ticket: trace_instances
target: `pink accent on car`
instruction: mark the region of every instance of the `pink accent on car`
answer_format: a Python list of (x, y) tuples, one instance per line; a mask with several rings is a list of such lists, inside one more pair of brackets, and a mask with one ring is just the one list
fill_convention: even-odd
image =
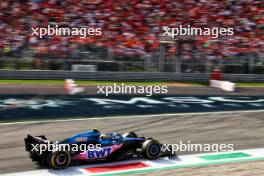
[(90, 160), (103, 159), (107, 157), (114, 152), (119, 149), (124, 145), (122, 144), (118, 144), (116, 145), (109, 146), (107, 147), (103, 147), (96, 149), (89, 150), (78, 154), (73, 157), (72, 159), (75, 160)]

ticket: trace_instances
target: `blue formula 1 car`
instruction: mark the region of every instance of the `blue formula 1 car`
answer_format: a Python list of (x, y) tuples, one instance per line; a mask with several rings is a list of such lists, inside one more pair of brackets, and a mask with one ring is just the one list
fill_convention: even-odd
[(45, 136), (34, 136), (28, 135), (24, 140), (26, 149), (29, 153), (29, 157), (40, 164), (50, 167), (54, 169), (63, 169), (74, 163), (78, 163), (82, 161), (88, 162), (95, 161), (118, 161), (130, 158), (136, 157), (140, 158), (141, 157), (152, 160), (158, 158), (162, 156), (169, 156), (173, 153), (169, 150), (163, 150), (162, 144), (156, 140), (151, 138), (139, 137), (133, 132), (129, 132), (122, 135), (117, 133), (111, 133), (101, 134), (99, 130), (94, 129), (84, 133), (80, 133), (73, 136), (62, 141), (58, 142), (52, 142), (48, 140)]

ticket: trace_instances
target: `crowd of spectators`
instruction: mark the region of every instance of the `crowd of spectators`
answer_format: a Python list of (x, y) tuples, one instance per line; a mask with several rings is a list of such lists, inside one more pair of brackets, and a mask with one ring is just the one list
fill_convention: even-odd
[[(183, 45), (182, 50), (185, 59), (204, 54), (214, 59), (215, 58), (235, 55), (239, 55), (244, 53), (253, 52), (263, 56), (264, 50), (264, 0), (156, 0), (0, 0), (0, 55), (20, 50), (25, 48), (33, 50), (37, 55), (47, 55), (51, 54), (60, 57), (65, 57), (80, 52), (80, 47), (87, 46), (105, 47), (107, 51), (115, 56), (124, 57), (141, 57), (152, 54), (159, 50), (159, 38), (161, 26), (171, 26), (186, 25), (206, 27), (234, 27), (234, 36), (230, 36), (225, 38), (213, 39), (209, 36), (192, 37), (192, 42)], [(102, 27), (103, 36), (91, 36), (86, 38), (82, 38), (75, 36), (48, 36), (41, 39), (34, 35), (33, 37), (31, 28), (42, 27), (47, 27), (47, 24), (72, 27), (91, 26)], [(177, 55), (178, 51), (177, 45), (173, 44), (168, 44), (168, 53)]]

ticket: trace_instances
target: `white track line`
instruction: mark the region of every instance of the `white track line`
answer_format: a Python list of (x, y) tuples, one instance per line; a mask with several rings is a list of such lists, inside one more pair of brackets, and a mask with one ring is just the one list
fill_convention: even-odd
[(94, 117), (90, 118), (88, 117), (84, 118), (80, 118), (62, 119), (39, 120), (33, 121), (24, 121), (0, 123), (0, 126), (6, 125), (21, 124), (25, 124), (44, 123), (65, 122), (76, 121), (98, 120), (109, 119), (116, 119), (135, 118), (140, 118), (163, 117), (181, 116), (200, 115), (212, 115), (227, 114), (240, 113), (249, 113), (260, 112), (264, 112), (264, 110), (237, 110), (233, 111), (227, 111), (209, 112), (204, 112), (186, 113), (178, 113), (162, 114), (144, 115), (137, 115), (129, 116), (131, 115), (125, 116), (119, 116), (101, 117)]

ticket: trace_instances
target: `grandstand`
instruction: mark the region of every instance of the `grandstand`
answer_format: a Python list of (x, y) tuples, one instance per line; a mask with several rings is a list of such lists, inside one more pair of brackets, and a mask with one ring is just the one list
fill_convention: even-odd
[[(46, 60), (60, 59), (65, 61), (58, 61), (47, 64), (50, 69), (70, 69), (65, 62), (75, 60), (87, 60), (96, 64), (106, 60), (118, 63), (117, 70), (128, 70), (127, 64), (135, 70), (137, 63), (150, 72), (161, 57), (165, 60), (164, 69), (158, 71), (175, 71), (174, 66), (175, 60), (180, 60), (182, 65), (182, 72), (209, 72), (211, 68), (204, 67), (205, 62), (209, 64), (230, 64), (224, 71), (231, 72), (235, 66), (239, 64), (235, 72), (250, 73), (263, 73), (264, 55), (264, 3), (260, 0), (223, 0), (162, 0), (125, 0), (119, 1), (109, 0), (10, 0), (0, 2), (0, 67), (5, 68), (7, 58), (11, 59), (26, 58), (34, 59), (32, 68), (45, 69)], [(199, 36), (186, 41), (180, 41), (163, 45), (159, 42), (160, 26), (188, 25), (198, 27), (234, 27), (235, 36), (215, 39), (209, 37)], [(81, 38), (77, 36), (46, 36), (41, 39), (32, 35), (31, 27), (45, 27), (49, 24), (64, 27), (94, 26), (102, 28), (103, 36), (90, 36), (86, 38)], [(14, 68), (21, 68), (21, 62), (16, 61)], [(164, 47), (162, 54), (160, 48)]]

